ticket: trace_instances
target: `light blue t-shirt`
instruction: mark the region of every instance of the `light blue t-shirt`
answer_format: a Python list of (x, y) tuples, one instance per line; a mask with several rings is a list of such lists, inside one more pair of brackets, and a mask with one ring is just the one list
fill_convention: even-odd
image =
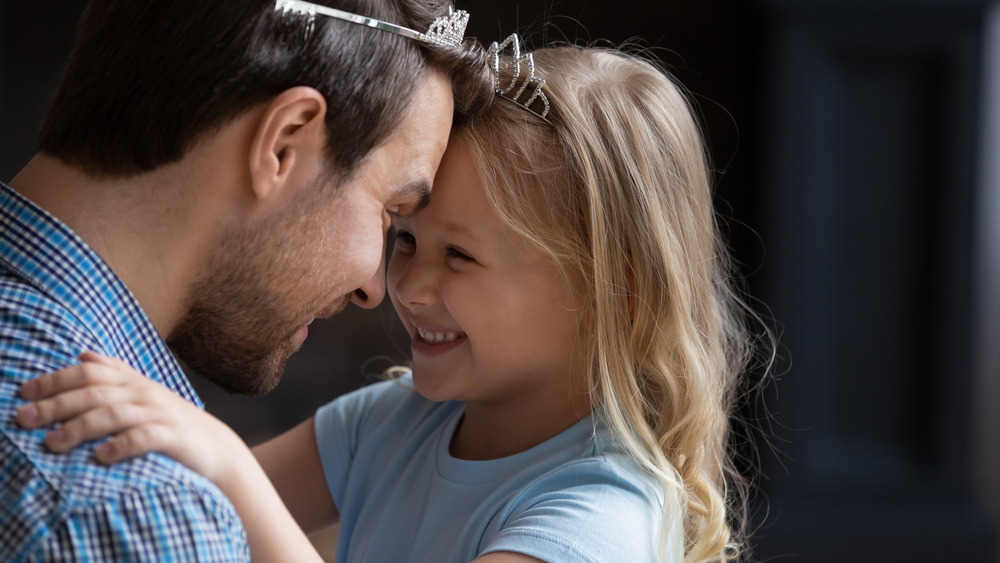
[[(325, 477), (340, 518), (336, 559), (338, 563), (467, 563), (484, 554), (500, 551), (519, 552), (552, 563), (570, 562), (653, 563), (662, 514), (662, 491), (653, 479), (642, 475), (628, 458), (615, 450), (609, 431), (589, 416), (560, 434), (534, 448), (506, 458), (484, 461), (460, 460), (449, 455), (451, 437), (466, 408), (463, 402), (431, 402), (408, 388), (413, 383), (405, 377), (398, 382), (381, 382), (344, 396), (318, 410), (315, 421), (317, 443)], [(674, 516), (667, 545), (672, 560), (683, 561), (682, 522)]]

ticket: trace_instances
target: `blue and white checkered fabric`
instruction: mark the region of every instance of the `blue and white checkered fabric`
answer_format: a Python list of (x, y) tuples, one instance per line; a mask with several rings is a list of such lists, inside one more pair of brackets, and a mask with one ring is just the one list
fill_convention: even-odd
[(145, 562), (219, 562), (250, 561), (244, 528), (230, 502), (211, 482), (163, 456), (152, 454), (108, 468), (93, 462), (94, 442), (62, 456), (49, 453), (43, 444), (44, 430), (22, 431), (14, 421), (15, 411), (24, 402), (16, 396), (22, 382), (78, 362), (77, 355), (88, 349), (115, 356), (201, 407), (200, 400), (133, 295), (100, 257), (62, 223), (8, 187), (0, 183), (0, 561)]

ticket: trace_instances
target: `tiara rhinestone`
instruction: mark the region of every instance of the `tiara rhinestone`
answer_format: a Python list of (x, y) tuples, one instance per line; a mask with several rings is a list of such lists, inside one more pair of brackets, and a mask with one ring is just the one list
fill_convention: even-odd
[[(493, 77), (496, 94), (516, 104), (549, 123), (547, 116), (550, 110), (550, 103), (542, 88), (546, 81), (535, 76), (535, 68), (532, 53), (521, 54), (520, 41), (519, 37), (516, 33), (509, 36), (501, 43), (493, 42), (487, 52), (487, 58)], [(520, 101), (530, 87), (534, 87), (526, 101)], [(510, 62), (506, 62), (502, 60), (508, 52), (509, 47)], [(522, 64), (526, 67), (527, 73), (522, 76)], [(504, 85), (507, 73), (509, 76), (509, 83)], [(510, 93), (517, 87), (516, 93)], [(534, 109), (540, 105), (541, 109)]]
[(307, 39), (312, 36), (315, 29), (315, 18), (317, 14), (375, 28), (429, 44), (447, 47), (460, 47), (470, 15), (464, 11), (455, 11), (449, 6), (449, 16), (436, 18), (425, 33), (420, 33), (411, 29), (375, 19), (300, 0), (276, 0), (274, 9), (284, 15), (290, 12), (296, 15), (307, 17), (305, 33)]
[(422, 34), (425, 42), (450, 47), (457, 47), (461, 45), (469, 19), (469, 13), (463, 10), (455, 11), (449, 6), (449, 16), (436, 18), (432, 23), (426, 33)]

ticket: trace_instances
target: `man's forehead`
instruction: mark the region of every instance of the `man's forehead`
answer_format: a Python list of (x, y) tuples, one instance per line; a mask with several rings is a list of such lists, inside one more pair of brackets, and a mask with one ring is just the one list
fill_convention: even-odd
[(440, 156), (447, 144), (453, 119), (454, 103), (450, 80), (437, 70), (429, 69), (410, 105), (409, 114), (400, 131), (402, 137), (401, 141), (411, 145), (414, 150), (425, 151)]
[(429, 203), (435, 175), (442, 156), (447, 146), (452, 121), (453, 103), (450, 81), (439, 72), (430, 69), (410, 105), (408, 117), (381, 148), (386, 182), (383, 192), (388, 199), (417, 202), (417, 210), (422, 209)]

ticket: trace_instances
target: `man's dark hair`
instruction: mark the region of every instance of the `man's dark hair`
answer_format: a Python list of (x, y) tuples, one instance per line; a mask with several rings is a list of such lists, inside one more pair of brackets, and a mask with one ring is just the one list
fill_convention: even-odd
[[(429, 65), (452, 79), (458, 120), (490, 96), (482, 49), (469, 40), (464, 49), (432, 47), (394, 34), (322, 16), (316, 18), (314, 32), (307, 38), (305, 17), (275, 12), (273, 0), (170, 0), (166, 1), (90, 0), (81, 19), (76, 44), (42, 124), (39, 139), (40, 150), (97, 177), (129, 177), (181, 160), (193, 144), (247, 111), (295, 86), (311, 86), (327, 99), (328, 154), (335, 178), (348, 178), (366, 156), (400, 125)], [(339, 0), (319, 3), (425, 32), (435, 17), (448, 14), (448, 0)]]

